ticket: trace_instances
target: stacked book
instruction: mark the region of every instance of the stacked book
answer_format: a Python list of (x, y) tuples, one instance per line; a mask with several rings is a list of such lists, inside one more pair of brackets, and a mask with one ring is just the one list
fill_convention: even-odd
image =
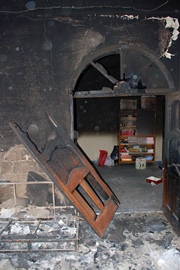
[(138, 143), (138, 137), (134, 136), (130, 136), (127, 138), (128, 142), (133, 144), (134, 143)]
[(146, 143), (149, 144), (154, 144), (154, 138), (152, 137), (147, 137), (146, 139)]
[(132, 159), (131, 155), (130, 155), (127, 153), (122, 153), (120, 154), (121, 158), (121, 161), (132, 161)]

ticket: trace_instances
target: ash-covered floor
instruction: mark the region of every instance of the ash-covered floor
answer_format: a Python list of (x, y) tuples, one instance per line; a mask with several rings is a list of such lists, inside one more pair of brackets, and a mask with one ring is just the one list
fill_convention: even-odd
[[(50, 237), (51, 235), (57, 239), (61, 238), (60, 230), (65, 235), (65, 242), (72, 238), (71, 245), (75, 235), (78, 236), (78, 250), (57, 252), (52, 249), (57, 247), (57, 242), (51, 242), (52, 251), (40, 251), (51, 244), (49, 243), (35, 243), (35, 247), (39, 246), (36, 251), (26, 252), (15, 252), (11, 253), (5, 252), (0, 252), (0, 270), (22, 270), (26, 269), (35, 270), (77, 270), (81, 269), (86, 270), (102, 269), (115, 270), (180, 270), (180, 239), (173, 231), (170, 225), (164, 216), (162, 210), (162, 182), (158, 185), (152, 185), (146, 182), (146, 178), (150, 176), (162, 177), (163, 172), (157, 167), (153, 166), (149, 166), (144, 170), (136, 170), (133, 165), (127, 166), (109, 167), (105, 166), (97, 168), (104, 179), (109, 185), (121, 201), (120, 207), (110, 224), (103, 238), (99, 238), (84, 219), (78, 218), (77, 221), (78, 226), (72, 227), (72, 222), (64, 225), (65, 215), (63, 220), (61, 214), (56, 217), (57, 224), (51, 222), (38, 229), (36, 233), (45, 234)], [(18, 235), (23, 234), (20, 223), (18, 231), (12, 231)], [(21, 243), (17, 242), (14, 247), (20, 250)], [(73, 213), (69, 213), (73, 217)]]
[(81, 269), (85, 270), (104, 269), (112, 270), (116, 269), (123, 270), (180, 270), (180, 240), (172, 230), (161, 212), (150, 213), (135, 213), (130, 214), (118, 213), (114, 218), (106, 232), (104, 238), (100, 239), (91, 229), (86, 221), (80, 221), (79, 242), (79, 250), (71, 252), (45, 252), (13, 253), (12, 254), (4, 253), (0, 253), (0, 270), (22, 270), (26, 269), (35, 270), (41, 269), (42, 270), (77, 270)]

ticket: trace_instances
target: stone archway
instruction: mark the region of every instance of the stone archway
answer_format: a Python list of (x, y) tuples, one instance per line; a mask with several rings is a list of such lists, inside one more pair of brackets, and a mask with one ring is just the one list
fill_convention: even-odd
[[(148, 94), (149, 95), (165, 95), (174, 89), (174, 84), (169, 72), (161, 60), (156, 57), (153, 53), (137, 45), (122, 44), (120, 45), (115, 45), (103, 48), (87, 56), (76, 69), (69, 84), (69, 88), (71, 93), (71, 129), (72, 139), (74, 136), (74, 105), (73, 107), (74, 98), (95, 97), (108, 97), (126, 95)], [(97, 80), (97, 76), (101, 76), (101, 84), (99, 83), (95, 89), (96, 91), (88, 85), (88, 80), (92, 82), (92, 75), (94, 81)], [(127, 87), (127, 83), (125, 86), (125, 91), (119, 88), (119, 84), (125, 79), (131, 85)], [(131, 86), (137, 78), (138, 78), (143, 87), (137, 88), (138, 87), (131, 88)], [(111, 68), (113, 63), (110, 59), (111, 58), (115, 59), (117, 56), (118, 60), (114, 61), (117, 67), (113, 67), (113, 73)], [(106, 91), (102, 91), (103, 86)], [(96, 84), (92, 84), (93, 88)], [(102, 82), (104, 77), (104, 83)]]
[[(174, 85), (173, 81), (169, 72), (165, 66), (159, 58), (151, 52), (146, 49), (141, 47), (138, 45), (133, 45), (123, 44), (119, 46), (115, 45), (103, 48), (89, 55), (81, 62), (79, 66), (75, 68), (75, 71), (73, 75), (69, 85), (69, 89), (76, 91), (77, 82), (82, 74), (83, 73), (87, 72), (88, 68), (93, 65), (104, 77), (106, 75), (102, 73), (102, 68), (97, 68), (94, 64), (99, 62), (102, 59), (108, 56), (112, 55), (119, 55), (120, 59), (120, 67), (121, 69), (120, 74), (121, 80), (123, 74), (127, 72), (137, 74), (142, 74), (145, 72), (151, 74), (157, 71), (160, 73), (159, 76), (162, 76), (164, 82), (166, 82), (166, 88), (170, 89), (174, 89)], [(114, 82), (113, 78), (108, 78), (108, 76), (105, 77), (110, 81)], [(162, 88), (159, 85), (159, 87), (154, 85), (154, 89)], [(134, 60), (133, 67), (132, 64), (133, 59)], [(135, 70), (129, 70), (133, 68)], [(110, 76), (112, 74), (106, 74)]]

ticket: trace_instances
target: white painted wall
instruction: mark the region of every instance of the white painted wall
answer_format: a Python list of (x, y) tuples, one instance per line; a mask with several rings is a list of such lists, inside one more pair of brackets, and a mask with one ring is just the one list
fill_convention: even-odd
[(100, 133), (98, 132), (96, 133), (84, 133), (78, 137), (78, 143), (79, 145), (90, 159), (90, 160), (94, 161), (98, 159), (99, 157), (99, 150), (105, 150), (109, 153), (107, 154), (110, 155), (113, 149), (114, 145), (117, 145), (117, 134), (104, 133)]
[[(109, 153), (107, 154), (110, 155), (113, 149), (114, 145), (117, 145), (117, 134), (97, 133), (89, 133), (85, 134), (85, 133), (78, 137), (78, 143), (79, 145), (90, 159), (90, 160), (94, 161), (98, 159), (99, 155), (99, 150), (105, 150)], [(159, 161), (162, 160), (162, 136), (158, 136), (157, 134), (156, 141), (156, 147), (155, 160)]]

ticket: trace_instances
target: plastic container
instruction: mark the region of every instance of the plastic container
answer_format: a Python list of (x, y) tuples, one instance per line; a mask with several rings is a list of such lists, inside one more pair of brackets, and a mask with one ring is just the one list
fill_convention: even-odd
[(151, 156), (146, 156), (146, 160), (148, 161), (152, 161), (153, 160), (153, 156), (149, 155)]

